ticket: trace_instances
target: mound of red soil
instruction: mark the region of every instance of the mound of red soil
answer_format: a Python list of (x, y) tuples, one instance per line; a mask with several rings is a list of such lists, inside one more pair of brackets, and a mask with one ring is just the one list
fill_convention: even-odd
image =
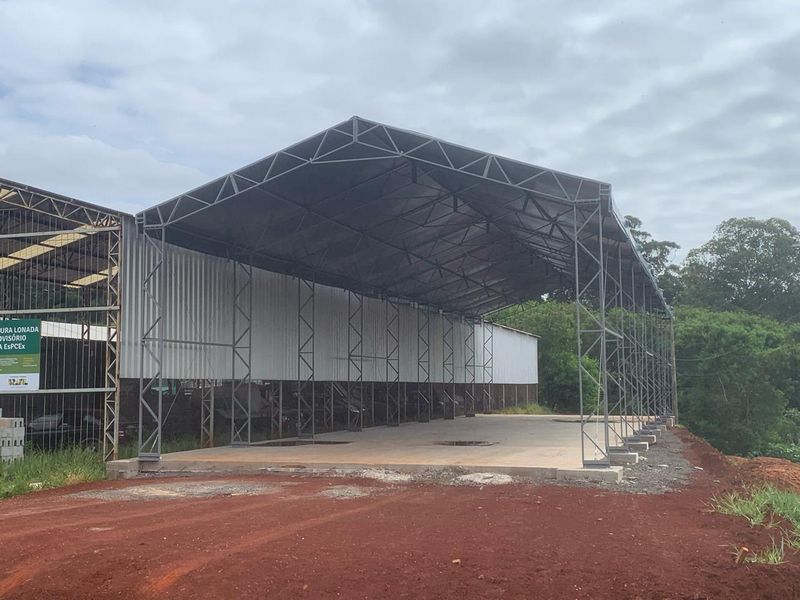
[(800, 465), (784, 459), (765, 457), (760, 457), (752, 459), (744, 459), (736, 458), (731, 460), (737, 467), (743, 481), (755, 483), (769, 483), (779, 488), (795, 492), (800, 494)]

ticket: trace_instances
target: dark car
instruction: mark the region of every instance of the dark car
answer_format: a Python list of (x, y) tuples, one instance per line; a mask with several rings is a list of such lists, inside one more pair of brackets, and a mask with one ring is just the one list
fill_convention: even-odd
[[(34, 449), (52, 450), (70, 447), (80, 447), (92, 451), (99, 451), (102, 446), (103, 432), (102, 415), (100, 411), (73, 409), (68, 409), (62, 411), (48, 414), (37, 417), (28, 422), (26, 429), (26, 440)], [(120, 423), (119, 443), (123, 444), (132, 433), (131, 426)]]

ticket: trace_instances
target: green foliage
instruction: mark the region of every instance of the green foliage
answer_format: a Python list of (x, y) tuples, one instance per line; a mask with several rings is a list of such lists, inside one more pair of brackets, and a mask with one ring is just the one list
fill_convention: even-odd
[(680, 303), (722, 310), (740, 309), (772, 317), (783, 321), (800, 319), (800, 232), (787, 221), (775, 218), (763, 220), (751, 218), (736, 218), (727, 220), (717, 227), (713, 238), (702, 246), (690, 252), (685, 262), (682, 278), (685, 288), (680, 296)]
[(34, 451), (27, 454), (23, 459), (8, 463), (0, 463), (0, 498), (18, 495), (40, 489), (46, 489), (105, 479), (105, 466), (99, 453), (89, 452), (78, 447), (55, 452), (42, 452)]
[(749, 562), (773, 562), (777, 558), (782, 561), (784, 546), (788, 545), (797, 550), (800, 546), (800, 495), (790, 491), (780, 490), (772, 486), (763, 486), (747, 489), (742, 492), (732, 492), (712, 499), (712, 507), (719, 513), (745, 518), (752, 527), (763, 525), (772, 525), (777, 517), (785, 521), (789, 526), (788, 530), (782, 530), (780, 544), (776, 544), (774, 539), (771, 547), (748, 558)]
[(797, 367), (800, 354), (800, 329), (797, 325), (789, 327), (768, 318), (742, 312), (717, 312), (701, 308), (678, 308), (676, 317), (676, 352), (678, 364), (678, 387), (682, 421), (693, 431), (726, 453), (744, 454), (756, 451), (765, 444), (778, 443), (800, 434), (792, 412), (786, 409), (797, 405), (800, 373)]
[[(776, 517), (786, 523), (789, 527), (785, 527), (779, 522), (780, 537), (778, 542), (771, 536), (771, 545), (763, 550), (749, 553), (745, 557), (745, 562), (769, 564), (779, 564), (783, 562), (787, 547), (800, 551), (800, 495), (793, 492), (778, 489), (772, 486), (763, 486), (748, 489), (741, 492), (734, 492), (712, 499), (712, 506), (719, 513), (746, 518), (752, 528), (761, 525), (772, 527), (776, 522)], [(736, 552), (737, 556), (741, 555), (746, 549), (737, 547)]]
[[(170, 439), (166, 439), (162, 441), (161, 450), (162, 454), (200, 449), (200, 438), (188, 435)], [(126, 445), (120, 446), (118, 454), (119, 459), (125, 459), (132, 458), (138, 455), (138, 448), (136, 443), (132, 443)], [(229, 442), (224, 436), (224, 431), (222, 435), (214, 436), (218, 445), (225, 445)]]
[(672, 304), (682, 288), (679, 266), (671, 264), (671, 257), (674, 251), (681, 248), (677, 243), (670, 241), (659, 241), (654, 239), (650, 233), (642, 229), (642, 224), (641, 220), (631, 215), (626, 215), (623, 222), (630, 232), (639, 251), (648, 263), (660, 286), (668, 303)]
[(776, 542), (773, 536), (771, 539), (771, 543), (770, 547), (754, 553), (746, 558), (746, 562), (762, 564), (769, 564), (774, 565), (783, 564), (785, 561), (785, 551), (786, 539), (782, 536), (779, 542)]
[[(498, 313), (496, 320), (502, 324), (540, 336), (539, 359), (539, 403), (557, 412), (575, 412), (579, 411), (578, 364), (576, 349), (576, 320), (574, 304), (551, 300), (547, 301), (530, 302)], [(587, 404), (584, 411), (591, 412), (596, 407), (597, 387), (584, 379), (584, 398)], [(590, 358), (584, 358), (584, 367), (592, 373), (598, 373), (597, 362)]]
[(794, 462), (800, 463), (800, 444), (771, 443), (763, 445), (759, 450), (750, 454), (750, 456), (763, 456), (780, 458)]
[(540, 415), (544, 415), (553, 414), (553, 411), (549, 407), (539, 404), (532, 403), (518, 406), (510, 406), (500, 410), (498, 412), (502, 414)]

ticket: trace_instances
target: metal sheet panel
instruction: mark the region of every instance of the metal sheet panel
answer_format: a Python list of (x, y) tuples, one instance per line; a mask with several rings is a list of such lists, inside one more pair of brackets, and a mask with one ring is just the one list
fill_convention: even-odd
[[(167, 244), (166, 268), (165, 339), (202, 342), (207, 345), (172, 342), (165, 343), (163, 376), (172, 379), (230, 379), (232, 367), (233, 262)], [(297, 376), (297, 280), (292, 277), (253, 268), (252, 378), (294, 380)], [(122, 316), (121, 334), (122, 349), (121, 372), (124, 378), (139, 378), (139, 342), (143, 323), (152, 320), (151, 303), (146, 301), (142, 314), (141, 282), (148, 267), (154, 264), (155, 254), (138, 232), (132, 218), (123, 223)], [(348, 376), (348, 292), (319, 284), (316, 288), (315, 368), (317, 381), (346, 381)], [(495, 327), (494, 381), (498, 383), (536, 383), (536, 338)], [(386, 381), (386, 304), (382, 300), (364, 297), (363, 355), (364, 381)], [(400, 381), (417, 381), (417, 308), (405, 304), (400, 306)], [(441, 383), (443, 375), (442, 315), (433, 312), (430, 317), (431, 380)], [(465, 331), (470, 324), (457, 319), (454, 325), (455, 382), (465, 381), (464, 352)], [(475, 337), (477, 383), (483, 381), (482, 334), (478, 324)], [(153, 364), (145, 360), (145, 375), (152, 374)]]

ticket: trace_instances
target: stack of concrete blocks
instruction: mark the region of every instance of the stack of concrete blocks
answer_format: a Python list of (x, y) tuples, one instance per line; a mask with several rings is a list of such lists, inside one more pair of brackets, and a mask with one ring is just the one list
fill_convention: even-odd
[(642, 454), (648, 451), (650, 446), (656, 443), (666, 428), (674, 427), (674, 417), (660, 417), (651, 422), (644, 424), (636, 434), (625, 438), (623, 445), (610, 448), (609, 457), (611, 465), (619, 465), (617, 466), (636, 464)]
[(24, 422), (22, 418), (4, 418), (0, 412), (0, 462), (8, 462), (23, 459), (23, 453), (25, 433)]

